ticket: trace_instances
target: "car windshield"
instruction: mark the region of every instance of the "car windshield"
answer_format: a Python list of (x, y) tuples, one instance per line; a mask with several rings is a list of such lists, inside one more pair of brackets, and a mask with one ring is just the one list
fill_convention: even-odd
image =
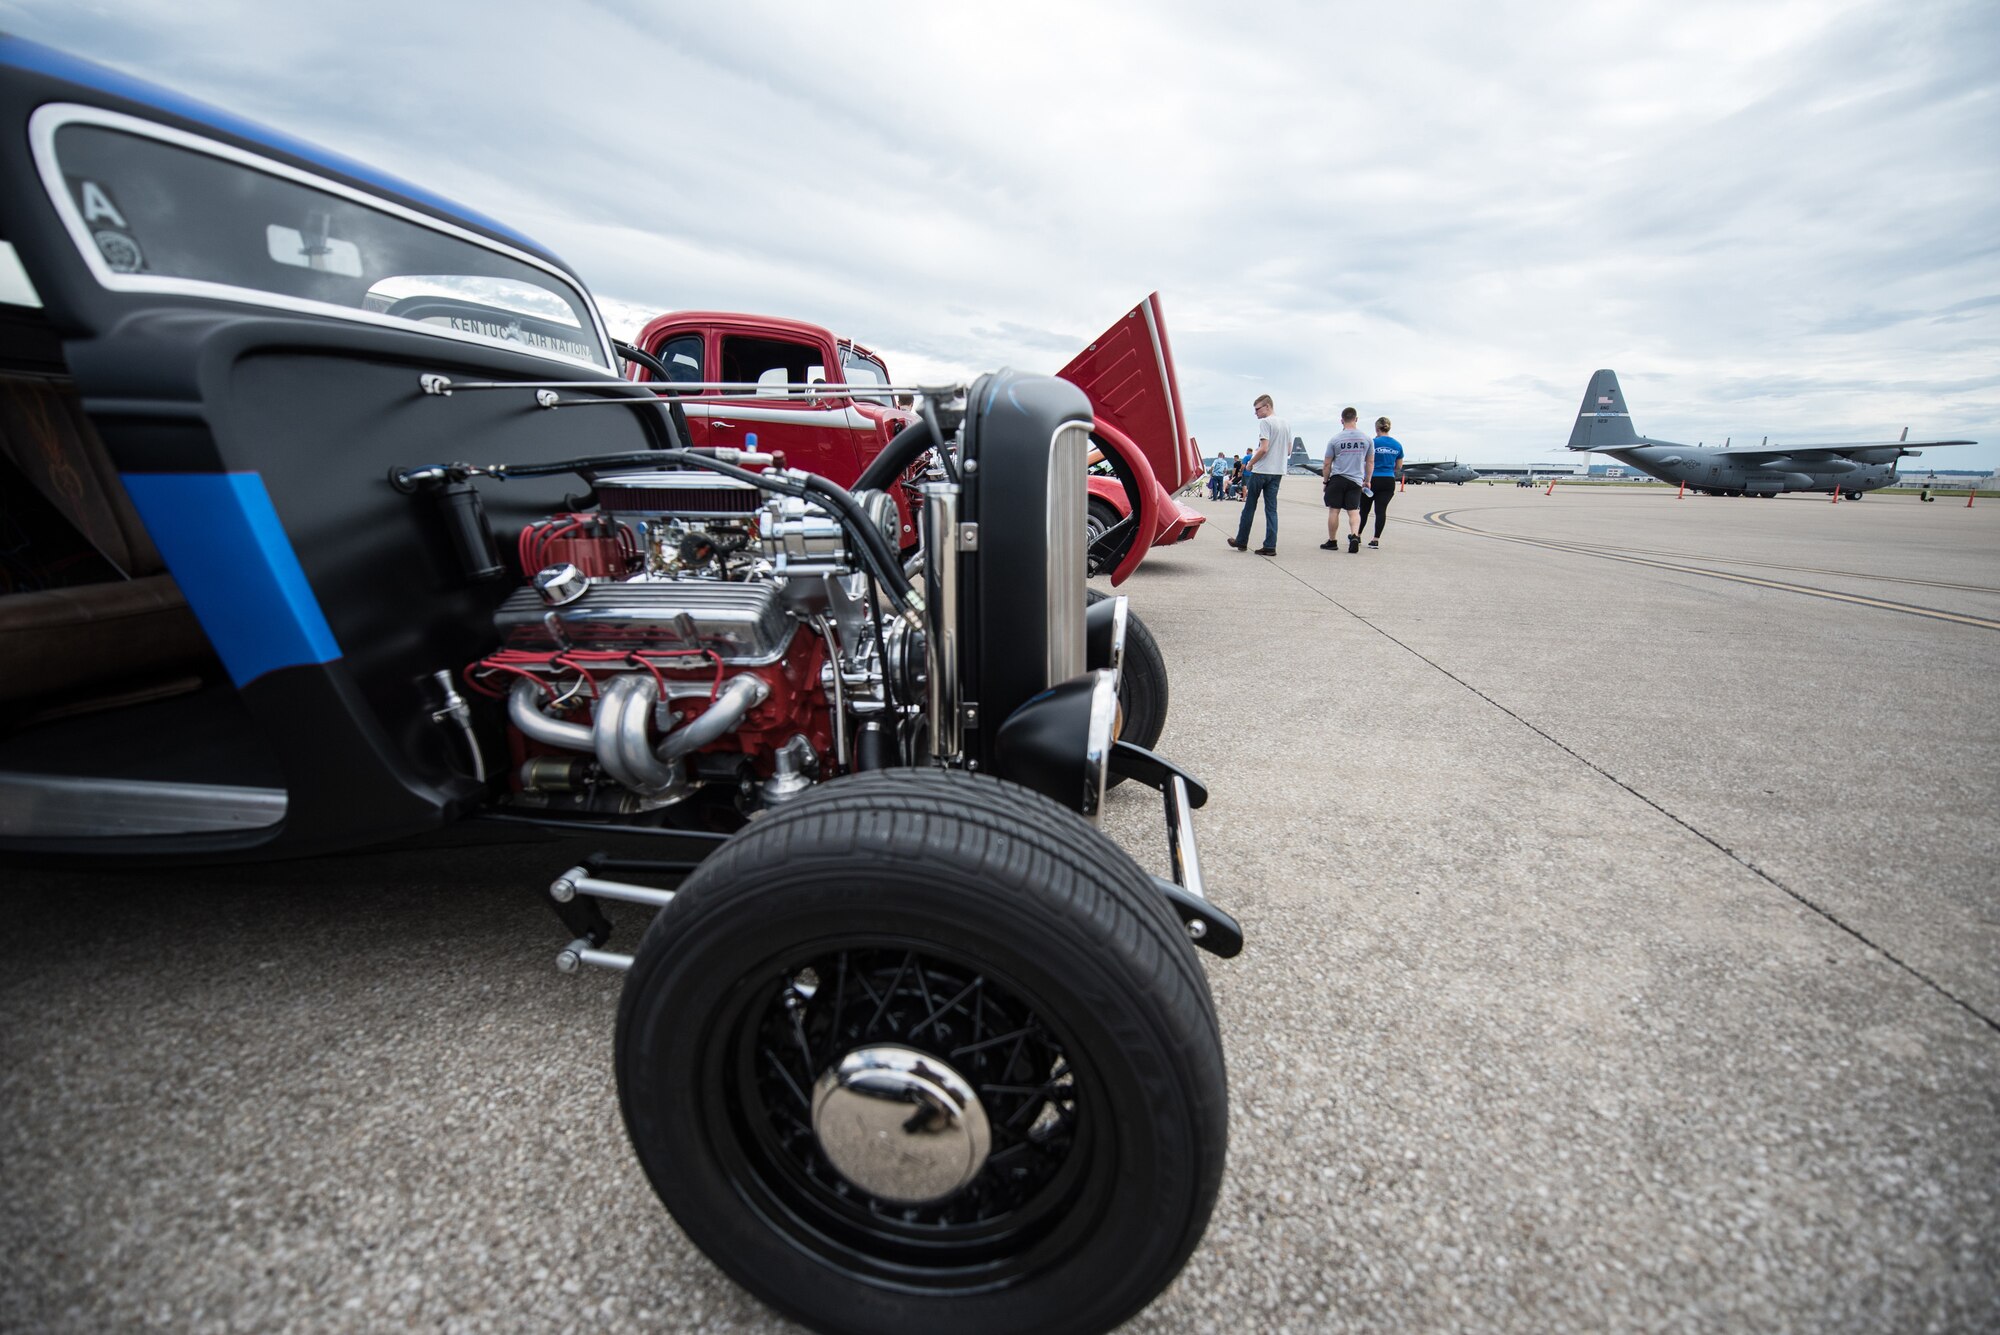
[[(851, 386), (886, 385), (889, 381), (888, 373), (881, 363), (862, 354), (853, 348), (843, 346), (840, 351), (845, 382)], [(858, 400), (889, 406), (889, 400), (887, 395), (857, 395)]]
[(610, 368), (609, 358), (583, 293), (556, 272), (407, 211), (375, 206), (351, 195), (252, 165), (231, 149), (212, 152), (94, 123), (74, 121), (59, 126), (52, 142), (72, 212), (69, 221), (101, 281), (112, 289), (179, 292), (414, 324), (428, 330)]

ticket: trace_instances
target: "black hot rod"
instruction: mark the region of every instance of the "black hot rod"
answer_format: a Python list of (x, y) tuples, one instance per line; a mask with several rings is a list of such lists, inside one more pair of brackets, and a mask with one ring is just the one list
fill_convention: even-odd
[[(1224, 1166), (1227, 1097), (1218, 1024), (1194, 947), (1234, 955), (1241, 933), (1204, 895), (1190, 814), (1206, 797), (1196, 779), (1119, 735), (1124, 675), (1164, 708), (1164, 670), (1122, 598), (1091, 601), (1085, 588), (1085, 467), (1092, 413), (1081, 391), (1053, 378), (998, 372), (958, 387), (903, 387), (923, 408), (848, 490), (754, 450), (690, 450), (677, 395), (827, 395), (829, 386), (633, 384), (593, 302), (569, 268), (522, 236), (369, 169), (32, 43), (0, 41), (0, 479), (11, 536), (0, 603), (0, 853), (13, 860), (295, 858), (480, 826), (505, 837), (585, 833), (622, 852), (550, 867), (546, 898), (565, 929), (558, 964), (625, 969), (614, 1042), (618, 1095), (639, 1162), (675, 1219), (721, 1268), (782, 1311), (830, 1331), (1098, 1331), (1136, 1313), (1176, 1274), (1204, 1231)], [(1107, 786), (1123, 779), (1160, 792), (1174, 877), (1150, 876), (1095, 826)], [(652, 919), (629, 954), (614, 948), (606, 902), (638, 904)], [(899, 543), (898, 494), (922, 517), (914, 546)]]

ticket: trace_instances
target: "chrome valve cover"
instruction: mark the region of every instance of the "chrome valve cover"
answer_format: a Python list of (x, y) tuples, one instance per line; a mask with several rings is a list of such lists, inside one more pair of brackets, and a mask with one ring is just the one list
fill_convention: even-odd
[[(710, 650), (730, 665), (764, 665), (778, 660), (791, 640), (796, 624), (781, 606), (778, 589), (771, 582), (727, 582), (702, 579), (595, 582), (577, 599), (552, 610), (533, 589), (516, 590), (496, 613), (496, 623), (505, 647), (541, 651), (570, 647), (589, 650)], [(548, 624), (552, 619), (569, 645), (564, 645)]]

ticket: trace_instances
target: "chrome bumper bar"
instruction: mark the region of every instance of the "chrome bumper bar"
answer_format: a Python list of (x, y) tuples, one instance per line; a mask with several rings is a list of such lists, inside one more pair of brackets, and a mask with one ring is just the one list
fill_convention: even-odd
[(1243, 932), (1233, 917), (1208, 900), (1192, 818), (1193, 810), (1207, 803), (1207, 791), (1197, 778), (1156, 754), (1122, 740), (1114, 745), (1110, 771), (1144, 783), (1163, 794), (1172, 879), (1152, 878), (1181, 919), (1192, 942), (1223, 958), (1233, 957), (1243, 949)]
[(1194, 897), (1205, 900), (1206, 896), (1192, 819), (1193, 809), (1187, 783), (1182, 776), (1175, 774), (1166, 797), (1166, 816), (1170, 851), (1175, 882)]

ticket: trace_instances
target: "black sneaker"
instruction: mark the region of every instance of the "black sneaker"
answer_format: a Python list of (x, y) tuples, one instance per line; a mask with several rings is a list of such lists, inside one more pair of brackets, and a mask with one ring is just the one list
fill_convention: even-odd
[(1354, 554), (1359, 552), (1361, 540), (1359, 535), (1351, 532), (1348, 536), (1348, 554)]
[(1379, 541), (1370, 539), (1366, 544), (1367, 547), (1371, 549), (1379, 549)]
[(1275, 547), (1264, 547), (1256, 550), (1254, 554), (1262, 556), (1275, 556), (1277, 553)]
[(1324, 550), (1339, 551), (1339, 541), (1331, 539), (1320, 544), (1320, 548)]

